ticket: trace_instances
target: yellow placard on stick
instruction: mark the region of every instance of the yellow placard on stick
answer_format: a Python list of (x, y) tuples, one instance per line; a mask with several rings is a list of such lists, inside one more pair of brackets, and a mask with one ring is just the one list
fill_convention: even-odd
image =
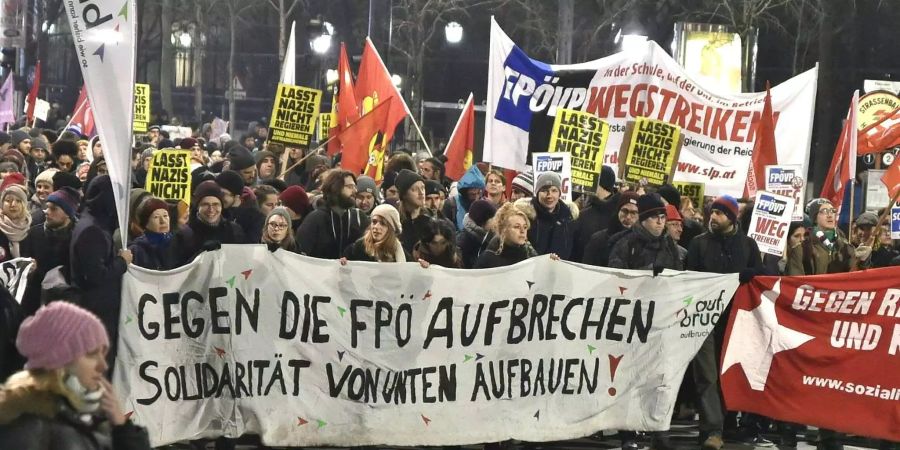
[(153, 155), (148, 171), (145, 188), (151, 195), (164, 200), (183, 201), (190, 205), (191, 187), (190, 151), (169, 148), (156, 151)]
[(548, 150), (550, 152), (563, 152), (571, 154), (572, 183), (573, 187), (578, 187), (581, 191), (592, 192), (596, 190), (605, 150), (609, 135), (609, 124), (592, 114), (580, 111), (560, 108), (556, 112), (556, 116), (552, 130)]
[(133, 131), (141, 133), (147, 132), (148, 127), (150, 120), (150, 104), (151, 100), (150, 93), (150, 85), (137, 83), (134, 89), (134, 106)]
[(620, 177), (626, 181), (659, 186), (671, 181), (682, 145), (682, 135), (680, 127), (666, 122), (639, 116), (634, 122), (630, 122), (626, 128), (626, 135), (620, 150), (620, 160), (624, 162), (620, 167)]
[(317, 122), (322, 96), (322, 91), (299, 86), (288, 85), (279, 83), (271, 117), (269, 136), (270, 141), (291, 145), (307, 146), (313, 136)]
[(704, 183), (692, 182), (681, 182), (677, 181), (672, 183), (679, 192), (681, 196), (690, 198), (695, 209), (702, 210), (704, 205), (705, 185)]
[(336, 114), (331, 112), (325, 112), (320, 114), (318, 119), (317, 134), (317, 139), (319, 142), (323, 142), (328, 139), (329, 135), (329, 131), (333, 126), (336, 121), (334, 118)]

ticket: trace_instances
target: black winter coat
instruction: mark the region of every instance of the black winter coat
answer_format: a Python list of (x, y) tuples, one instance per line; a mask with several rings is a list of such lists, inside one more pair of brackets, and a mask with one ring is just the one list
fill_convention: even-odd
[(476, 225), (474, 221), (467, 215), (464, 220), (464, 225), (463, 230), (459, 231), (457, 235), (457, 244), (459, 248), (464, 268), (473, 268), (481, 255), (487, 248), (491, 240), (494, 236), (494, 233)]
[(571, 260), (574, 247), (574, 239), (576, 226), (569, 206), (562, 201), (558, 202), (556, 208), (551, 212), (542, 207), (535, 196), (530, 203), (535, 210), (536, 216), (528, 232), (528, 239), (539, 255), (554, 253), (564, 260)]
[[(115, 212), (103, 210), (96, 213), (90, 208), (83, 213), (74, 228), (70, 245), (70, 263), (71, 283), (81, 290), (81, 305), (99, 317), (105, 326), (110, 338), (111, 348), (117, 343), (118, 320), (120, 310), (122, 277), (127, 269), (126, 261), (118, 255), (113, 243), (112, 235), (116, 221)], [(108, 355), (111, 360), (115, 352), (111, 350)]]
[(242, 205), (241, 206), (229, 208), (223, 212), (223, 217), (235, 223), (241, 227), (244, 238), (244, 243), (260, 243), (266, 218), (265, 215), (254, 205)]
[(589, 196), (588, 206), (580, 212), (578, 219), (575, 222), (576, 228), (574, 240), (574, 246), (572, 254), (572, 260), (581, 262), (584, 258), (584, 250), (595, 233), (609, 228), (613, 222), (618, 222), (617, 217), (617, 207), (621, 195), (617, 192), (606, 199), (600, 199), (595, 196)]
[(47, 230), (44, 224), (34, 226), (30, 229), (28, 235), (20, 244), (21, 257), (32, 258), (36, 260), (35, 270), (29, 275), (28, 284), (23, 304), (26, 315), (33, 315), (40, 306), (41, 292), (41, 283), (48, 271), (60, 265), (65, 266), (64, 272), (68, 277), (70, 264), (70, 245), (75, 224), (73, 221), (69, 226), (56, 230)]
[(414, 219), (406, 219), (401, 221), (402, 232), (399, 237), (405, 253), (411, 254), (416, 244), (420, 241), (427, 231), (429, 223), (433, 220), (441, 220), (435, 219), (424, 213), (428, 210), (423, 209), (423, 213), (418, 216)]
[(346, 248), (362, 237), (370, 221), (367, 215), (355, 207), (340, 214), (327, 206), (323, 206), (310, 213), (303, 221), (296, 236), (301, 252), (306, 255), (319, 258), (332, 259), (339, 259)]
[(682, 271), (684, 267), (681, 261), (676, 243), (672, 239), (665, 231), (658, 237), (654, 237), (638, 223), (633, 226), (632, 232), (622, 232), (613, 238), (618, 238), (611, 251), (609, 261), (609, 267), (625, 269), (651, 269), (657, 267)]
[(167, 245), (155, 245), (148, 239), (147, 235), (141, 235), (134, 240), (128, 248), (133, 253), (133, 264), (140, 267), (152, 270), (162, 271), (169, 270), (179, 267), (178, 256), (171, 240)]
[(110, 431), (104, 431), (92, 423), (84, 423), (64, 398), (48, 392), (32, 390), (17, 389), (0, 391), (0, 408), (3, 412), (0, 416), (0, 443), (4, 449), (29, 450), (99, 450), (103, 449), (124, 450), (150, 450), (150, 445), (146, 430), (128, 421), (123, 425), (111, 427)]
[(177, 266), (188, 264), (208, 247), (223, 244), (240, 244), (246, 242), (241, 228), (236, 224), (222, 218), (217, 226), (209, 225), (198, 218), (196, 212), (192, 210), (188, 225), (179, 229), (170, 245), (175, 249)]
[(528, 243), (520, 246), (509, 244), (504, 244), (502, 250), (498, 252), (499, 237), (492, 240), (494, 244), (492, 248), (482, 253), (475, 264), (474, 268), (489, 268), (509, 266), (539, 255)]
[(609, 257), (612, 247), (623, 234), (619, 234), (624, 231), (631, 232), (630, 228), (626, 229), (621, 223), (617, 216), (614, 216), (606, 229), (594, 233), (587, 242), (584, 247), (581, 262), (592, 265), (602, 267), (608, 267), (609, 261)]
[(686, 265), (687, 270), (716, 273), (737, 273), (744, 269), (754, 269), (764, 273), (764, 268), (757, 243), (752, 239), (748, 237), (735, 225), (734, 233), (727, 235), (709, 232), (700, 235), (693, 239), (688, 250)]

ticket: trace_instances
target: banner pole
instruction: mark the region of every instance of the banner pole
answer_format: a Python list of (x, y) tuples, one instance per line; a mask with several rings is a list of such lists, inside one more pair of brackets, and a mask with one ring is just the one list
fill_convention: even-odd
[(429, 147), (419, 126), (414, 117), (410, 114), (409, 117), (413, 124), (429, 156), (433, 156), (433, 155)]
[[(287, 173), (292, 170), (296, 167), (301, 164), (309, 157), (313, 155), (318, 153), (318, 151), (325, 147), (329, 142), (337, 136), (337, 135), (331, 137), (318, 146), (307, 154), (302, 158), (292, 165), (283, 170), (283, 172), (279, 175), (279, 179), (283, 180)], [(284, 160), (286, 165), (287, 158), (285, 158)], [(287, 153), (287, 150), (284, 151)]]
[(850, 182), (850, 209), (849, 214), (848, 237), (848, 241), (852, 244), (854, 235), (853, 230), (854, 219), (855, 211), (854, 207), (855, 187), (855, 174)]

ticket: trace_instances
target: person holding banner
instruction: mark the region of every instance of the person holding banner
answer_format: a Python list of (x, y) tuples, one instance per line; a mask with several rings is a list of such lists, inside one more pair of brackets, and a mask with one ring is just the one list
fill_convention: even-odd
[[(107, 442), (116, 450), (150, 450), (150, 445), (146, 430), (132, 423), (123, 410), (113, 385), (106, 378), (109, 341), (103, 323), (90, 312), (68, 302), (58, 301), (43, 307), (33, 316), (23, 322), (16, 339), (16, 348), (27, 360), (24, 370), (11, 375), (0, 391), (0, 440), (5, 448), (21, 450), (44, 450), (67, 449), (90, 450), (106, 448), (99, 443)], [(104, 422), (108, 422), (110, 427), (99, 427)]]
[(513, 203), (507, 203), (498, 210), (491, 224), (492, 231), (497, 234), (489, 245), (487, 250), (482, 252), (474, 266), (477, 269), (509, 266), (538, 255), (528, 240), (528, 232), (530, 225), (530, 221), (527, 215)]
[(299, 250), (294, 237), (294, 232), (291, 225), (291, 214), (285, 206), (279, 206), (272, 209), (272, 211), (267, 215), (262, 236), (262, 243), (267, 244), (269, 250), (274, 252), (278, 249), (283, 249), (297, 254)]
[(639, 215), (638, 202), (640, 195), (633, 191), (620, 192), (617, 204), (617, 214), (606, 229), (594, 233), (588, 241), (584, 250), (583, 263), (601, 267), (607, 267), (609, 262), (609, 255), (612, 248), (619, 239), (631, 232), (634, 225), (638, 220)]
[[(724, 195), (717, 198), (710, 207), (708, 231), (692, 239), (688, 250), (685, 268), (689, 270), (714, 273), (740, 273), (741, 282), (748, 282), (753, 276), (765, 273), (757, 243), (743, 232), (739, 223), (739, 204), (732, 196)], [(723, 432), (725, 417), (718, 380), (719, 368), (718, 355), (722, 348), (727, 320), (720, 320), (702, 345), (692, 364), (700, 416), (700, 436), (704, 449), (719, 450), (724, 445)], [(758, 416), (744, 415), (742, 426), (746, 441), (756, 444), (764, 443), (760, 435)]]
[(837, 228), (837, 210), (828, 199), (818, 198), (810, 201), (806, 207), (806, 213), (814, 223), (810, 236), (797, 251), (790, 253), (786, 271), (788, 275), (811, 275), (848, 272), (855, 262), (854, 252), (842, 231)]
[(246, 242), (251, 243), (260, 242), (262, 235), (266, 216), (259, 211), (255, 201), (245, 202), (243, 196), (250, 189), (244, 186), (244, 181), (238, 172), (231, 170), (225, 170), (216, 177), (215, 182), (222, 188), (223, 198), (223, 216), (226, 220), (234, 222), (241, 227)]
[(402, 232), (402, 228), (399, 211), (389, 204), (383, 204), (374, 208), (371, 214), (371, 221), (363, 236), (355, 241), (351, 246), (347, 247), (339, 262), (343, 265), (348, 261), (391, 262), (405, 262), (413, 258), (404, 250), (399, 237)]
[(134, 240), (129, 247), (134, 257), (133, 261), (136, 266), (159, 271), (170, 270), (178, 267), (177, 255), (171, 245), (173, 234), (171, 230), (170, 207), (166, 202), (152, 196), (141, 203), (137, 215), (138, 223), (144, 232)]
[(222, 214), (223, 210), (223, 190), (214, 180), (208, 180), (200, 183), (194, 191), (193, 196), (190, 215), (187, 226), (181, 228), (174, 237), (173, 247), (178, 252), (177, 257), (178, 265), (184, 265), (189, 263), (198, 255), (204, 251), (218, 250), (222, 244), (236, 244), (246, 242), (240, 226), (225, 219)]

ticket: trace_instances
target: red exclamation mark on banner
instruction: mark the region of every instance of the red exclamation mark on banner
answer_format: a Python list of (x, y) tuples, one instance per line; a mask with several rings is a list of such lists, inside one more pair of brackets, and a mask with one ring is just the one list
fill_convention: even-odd
[[(618, 366), (622, 359), (624, 355), (615, 356), (611, 355), (608, 355), (610, 366), (610, 372), (611, 382), (614, 382)], [(617, 391), (613, 386), (608, 389), (608, 394), (611, 396), (615, 396)]]

